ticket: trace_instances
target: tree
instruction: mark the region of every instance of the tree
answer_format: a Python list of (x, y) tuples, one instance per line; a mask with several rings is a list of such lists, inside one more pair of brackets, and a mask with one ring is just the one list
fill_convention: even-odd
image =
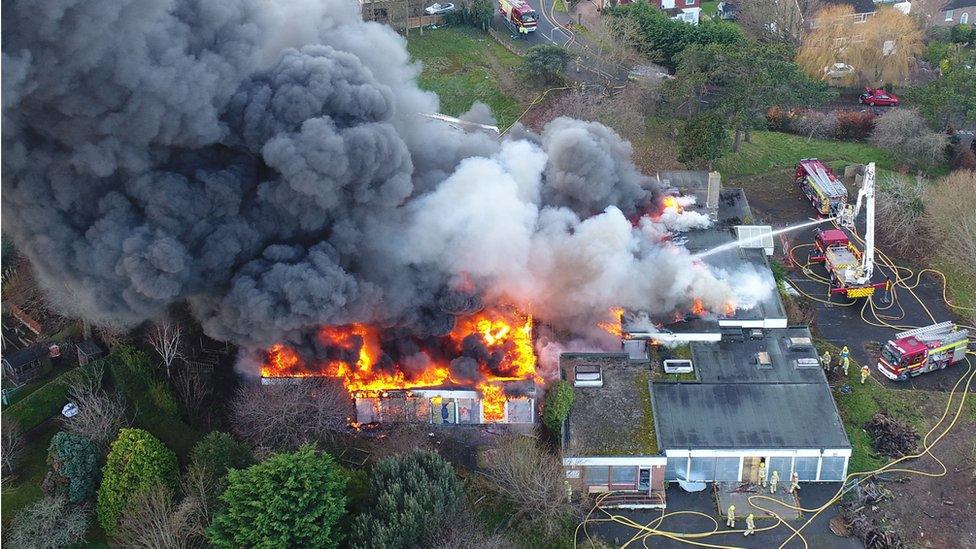
[(679, 152), (678, 160), (693, 166), (704, 166), (709, 170), (713, 170), (714, 162), (728, 150), (729, 141), (728, 132), (724, 118), (716, 112), (708, 112), (694, 116), (686, 121), (679, 132), (678, 141)]
[(201, 418), (204, 411), (204, 404), (213, 392), (209, 378), (199, 374), (189, 368), (190, 364), (188, 363), (174, 377), (174, 385), (177, 397), (186, 415), (191, 418)]
[(103, 478), (97, 494), (97, 511), (99, 523), (108, 534), (114, 534), (129, 502), (132, 497), (148, 490), (157, 483), (161, 483), (169, 489), (175, 489), (178, 472), (176, 455), (150, 433), (140, 429), (126, 428), (121, 430), (118, 437), (112, 445), (103, 470)]
[(872, 144), (891, 153), (893, 157), (897, 158), (912, 166), (924, 168), (935, 166), (944, 162), (948, 139), (946, 135), (931, 131), (917, 110), (911, 109), (893, 109), (878, 118), (870, 139)]
[(136, 547), (148, 549), (185, 549), (199, 546), (202, 540), (205, 526), (200, 511), (198, 502), (192, 497), (187, 497), (178, 502), (174, 500), (171, 490), (161, 483), (157, 483), (132, 497), (119, 524), (116, 537), (126, 547)]
[(341, 537), (337, 524), (345, 512), (345, 478), (340, 468), (329, 454), (317, 453), (313, 445), (305, 444), (293, 453), (274, 454), (265, 461), (241, 470), (231, 470), (228, 475), (228, 488), (220, 497), (226, 508), (217, 514), (207, 531), (207, 539), (215, 547), (244, 547), (271, 546), (294, 547), (337, 547)]
[(951, 126), (959, 127), (971, 121), (976, 121), (976, 88), (973, 84), (976, 80), (976, 51), (959, 49), (954, 51), (940, 61), (941, 76), (923, 85), (909, 89), (906, 98), (913, 105), (917, 106), (926, 119), (936, 128), (945, 128)]
[(206, 435), (194, 445), (191, 451), (191, 463), (201, 464), (218, 478), (225, 476), (228, 470), (243, 468), (251, 464), (253, 460), (250, 450), (247, 445), (236, 440), (230, 434), (218, 431), (212, 431)]
[(65, 380), (70, 399), (78, 408), (78, 413), (72, 417), (65, 420), (65, 429), (70, 432), (93, 441), (103, 453), (121, 428), (128, 424), (125, 405), (120, 396), (109, 394), (102, 389), (102, 382), (105, 369), (103, 361), (95, 361), (74, 371)]
[(235, 433), (255, 446), (274, 449), (293, 449), (304, 443), (328, 437), (333, 433), (344, 428), (352, 412), (352, 402), (347, 391), (338, 380), (309, 378), (283, 384), (246, 386), (238, 390), (230, 405), (230, 421)]
[(429, 544), (455, 512), (463, 497), (463, 489), (451, 465), (438, 455), (430, 452), (414, 452), (414, 453), (384, 458), (374, 468), (371, 494), (374, 504), (370, 511), (357, 517), (353, 524), (352, 547), (386, 549), (420, 547)]
[(554, 534), (572, 511), (561, 462), (557, 456), (542, 451), (531, 438), (521, 436), (512, 436), (502, 441), (493, 448), (488, 461), (487, 474), (493, 484), (493, 488), (513, 504), (519, 516), (523, 518), (533, 527), (550, 535)]
[(82, 541), (88, 528), (88, 510), (85, 506), (70, 506), (65, 497), (45, 495), (12, 519), (10, 526), (3, 529), (4, 547), (23, 549), (45, 549), (69, 547)]
[(923, 178), (897, 174), (892, 175), (879, 175), (878, 180), (878, 190), (876, 198), (877, 217), (879, 228), (877, 235), (886, 245), (901, 253), (911, 254), (920, 251), (918, 245), (925, 228), (923, 220), (924, 210), (924, 194), (926, 182)]
[(4, 484), (10, 476), (12, 476), (23, 455), (25, 444), (19, 425), (8, 416), (0, 424), (0, 462), (2, 462), (2, 476)]
[(543, 422), (551, 432), (558, 436), (561, 432), (562, 424), (568, 416), (573, 402), (574, 396), (572, 387), (566, 380), (559, 380), (554, 383), (547, 389), (545, 397), (545, 403), (543, 411)]
[(519, 69), (528, 79), (539, 83), (550, 84), (559, 82), (562, 77), (562, 73), (569, 58), (569, 54), (563, 47), (551, 44), (530, 47)]
[(957, 269), (963, 279), (976, 280), (976, 171), (968, 170), (957, 170), (927, 188), (924, 196), (925, 212), (925, 224), (932, 237), (931, 242), (936, 242), (939, 249), (939, 255)]
[(844, 63), (853, 67), (855, 72), (849, 79), (874, 85), (903, 82), (909, 75), (910, 68), (923, 48), (922, 33), (913, 19), (897, 10), (889, 9), (879, 10), (862, 22), (849, 5), (834, 5), (823, 9), (817, 15), (818, 26), (804, 38), (796, 63), (813, 79), (827, 79), (826, 69), (836, 63)]
[(793, 48), (798, 47), (805, 30), (805, 18), (814, 15), (820, 7), (820, 0), (742, 0), (739, 4), (737, 22), (759, 41), (785, 44)]
[(146, 339), (150, 345), (160, 356), (166, 372), (166, 377), (170, 379), (172, 366), (177, 359), (182, 357), (181, 341), (182, 339), (182, 326), (179, 324), (170, 320), (165, 320), (155, 324)]
[(691, 45), (678, 56), (678, 69), (673, 89), (680, 89), (683, 81), (704, 82), (707, 86), (715, 111), (723, 116), (734, 131), (732, 150), (737, 152), (743, 134), (748, 142), (750, 128), (766, 124), (765, 113), (774, 105), (782, 107), (809, 106), (822, 103), (832, 95), (822, 83), (812, 82), (804, 76), (790, 58), (790, 50), (780, 45), (749, 43), (736, 46), (714, 44), (706, 46)]
[(50, 443), (47, 461), (52, 469), (44, 484), (61, 488), (54, 491), (59, 492), (66, 492), (69, 503), (79, 503), (93, 496), (98, 485), (99, 475), (98, 467), (99, 461), (99, 454), (97, 446), (89, 439), (76, 434), (60, 431), (54, 435)]

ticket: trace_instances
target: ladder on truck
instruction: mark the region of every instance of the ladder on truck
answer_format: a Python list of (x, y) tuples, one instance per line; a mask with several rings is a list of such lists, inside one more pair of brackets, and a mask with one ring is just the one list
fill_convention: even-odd
[(939, 323), (898, 333), (895, 335), (895, 339), (901, 339), (909, 337), (914, 337), (920, 341), (928, 341), (941, 338), (954, 330), (954, 324), (952, 321), (946, 321)]

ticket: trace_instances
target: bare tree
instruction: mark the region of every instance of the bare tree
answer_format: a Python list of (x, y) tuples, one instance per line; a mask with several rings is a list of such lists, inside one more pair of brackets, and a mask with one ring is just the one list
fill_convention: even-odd
[(4, 419), (0, 425), (0, 461), (2, 461), (2, 475), (3, 483), (6, 484), (8, 478), (12, 476), (23, 455), (25, 444), (19, 425), (11, 419)]
[(78, 408), (78, 413), (72, 417), (65, 419), (65, 430), (90, 438), (103, 452), (115, 438), (119, 430), (128, 424), (125, 403), (119, 395), (106, 393), (101, 386), (101, 381), (104, 375), (104, 366), (102, 362), (94, 362), (72, 372), (64, 381), (68, 389), (69, 398)]
[(821, 6), (819, 0), (742, 0), (739, 5), (738, 22), (759, 41), (785, 44), (795, 47), (799, 46), (805, 30), (807, 18), (814, 16)]
[(147, 337), (147, 341), (160, 356), (163, 362), (166, 372), (167, 379), (171, 377), (171, 371), (173, 363), (182, 356), (181, 342), (183, 333), (182, 326), (178, 323), (169, 320), (165, 320), (155, 324)]
[(535, 528), (539, 529), (551, 536), (559, 527), (561, 520), (570, 515), (573, 511), (559, 458), (541, 450), (533, 439), (522, 436), (515, 436), (501, 440), (488, 455), (487, 476), (493, 483), (493, 488), (512, 502), (517, 510), (517, 515), (522, 517)]
[(4, 528), (4, 546), (21, 549), (44, 549), (66, 547), (82, 541), (88, 528), (89, 511), (86, 506), (70, 506), (64, 496), (48, 496), (43, 497), (13, 518), (9, 526)]
[(254, 446), (270, 448), (296, 448), (304, 442), (325, 438), (346, 426), (352, 413), (352, 401), (348, 393), (338, 380), (322, 378), (284, 380), (279, 384), (246, 386), (238, 390), (230, 404), (230, 420), (235, 432)]
[(925, 194), (925, 222), (933, 237), (932, 241), (939, 243), (940, 254), (960, 272), (961, 276), (970, 280), (976, 280), (976, 171), (966, 170), (957, 170), (927, 188)]
[(896, 174), (879, 177), (876, 203), (879, 226), (878, 237), (888, 246), (903, 254), (920, 252), (918, 244), (925, 228), (922, 219), (923, 209), (923, 198), (926, 182), (923, 178)]
[(159, 483), (134, 496), (120, 522), (117, 537), (123, 547), (135, 547), (149, 549), (183, 549), (202, 546), (205, 525), (202, 521), (199, 504), (194, 497), (186, 497), (177, 503), (168, 489)]
[(927, 168), (940, 164), (944, 161), (948, 139), (945, 134), (931, 131), (918, 111), (913, 109), (895, 109), (887, 112), (877, 120), (870, 139), (872, 144), (891, 153), (894, 157), (914, 167)]
[(175, 377), (174, 382), (176, 393), (181, 405), (189, 417), (198, 417), (203, 410), (203, 405), (206, 400), (212, 393), (212, 388), (209, 379), (191, 370), (188, 362), (185, 367), (179, 370)]
[(198, 511), (203, 524), (209, 524), (216, 513), (218, 505), (218, 498), (224, 486), (213, 470), (209, 470), (204, 463), (192, 462), (186, 472), (181, 478), (182, 491), (186, 498), (194, 500), (198, 507)]

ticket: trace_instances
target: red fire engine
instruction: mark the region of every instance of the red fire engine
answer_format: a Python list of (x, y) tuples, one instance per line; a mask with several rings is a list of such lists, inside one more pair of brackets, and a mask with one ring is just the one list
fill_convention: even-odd
[(929, 326), (899, 333), (883, 347), (877, 366), (878, 370), (889, 379), (903, 381), (910, 377), (945, 367), (963, 360), (970, 342), (966, 330), (959, 329), (950, 320)]
[(499, 0), (499, 12), (505, 20), (508, 25), (517, 33), (523, 35), (536, 31), (538, 22), (538, 17), (532, 6), (523, 0)]
[(810, 262), (822, 262), (830, 275), (830, 294), (841, 293), (852, 299), (871, 296), (877, 288), (888, 288), (888, 280), (876, 283), (871, 283), (874, 267), (874, 163), (869, 163), (866, 169), (855, 207), (845, 205), (836, 215), (841, 224), (853, 231), (854, 221), (860, 211), (862, 204), (866, 202), (866, 218), (865, 249), (864, 254), (852, 243), (845, 232), (840, 229), (819, 230), (815, 239), (815, 250), (809, 257)]
[(847, 189), (830, 168), (817, 159), (804, 159), (797, 165), (793, 181), (810, 201), (818, 212), (823, 215), (836, 216), (846, 205), (848, 196)]

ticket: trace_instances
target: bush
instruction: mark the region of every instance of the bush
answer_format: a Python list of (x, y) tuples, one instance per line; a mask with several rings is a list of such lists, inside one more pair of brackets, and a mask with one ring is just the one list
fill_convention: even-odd
[(230, 434), (218, 431), (211, 431), (193, 446), (191, 453), (191, 461), (204, 467), (218, 478), (223, 476), (231, 469), (241, 469), (251, 464), (253, 460), (249, 446), (237, 440)]
[(16, 421), (24, 431), (29, 431), (47, 419), (58, 414), (68, 400), (68, 389), (62, 381), (72, 371), (68, 370), (58, 376), (15, 403), (6, 408), (3, 412), (5, 421), (9, 420)]
[(373, 505), (368, 513), (355, 517), (351, 547), (384, 549), (422, 547), (427, 545), (455, 512), (463, 497), (463, 489), (451, 465), (437, 454), (424, 452), (387, 457), (380, 461), (374, 469), (371, 494)]
[(826, 139), (834, 135), (837, 125), (837, 119), (833, 113), (825, 113), (817, 111), (807, 111), (790, 122), (790, 128), (792, 132), (809, 138)]
[(725, 118), (716, 112), (707, 112), (695, 116), (685, 121), (679, 132), (678, 141), (678, 160), (690, 165), (704, 167), (711, 170), (715, 161), (729, 149), (730, 141)]
[(313, 445), (305, 444), (293, 453), (275, 454), (263, 462), (242, 470), (231, 470), (228, 475), (228, 488), (220, 497), (226, 508), (217, 515), (207, 531), (207, 540), (216, 547), (337, 547), (341, 537), (337, 524), (345, 512), (345, 475), (329, 454), (318, 454)]
[(177, 456), (158, 439), (148, 432), (140, 429), (121, 429), (119, 436), (112, 445), (103, 470), (103, 479), (97, 495), (97, 511), (99, 523), (108, 534), (113, 534), (130, 499), (135, 495), (145, 491), (159, 483), (171, 490), (175, 490), (178, 471)]
[(4, 547), (23, 549), (44, 549), (68, 547), (83, 541), (88, 525), (88, 512), (85, 507), (71, 506), (64, 497), (45, 496), (14, 517), (9, 526), (3, 529)]
[(847, 140), (864, 140), (868, 138), (874, 129), (877, 117), (870, 111), (851, 111), (844, 110), (833, 113), (836, 120), (834, 128), (833, 135), (836, 139)]
[(98, 468), (99, 456), (97, 447), (93, 441), (79, 435), (61, 431), (55, 434), (51, 441), (47, 462), (52, 468), (50, 475), (51, 481), (44, 484), (55, 484), (55, 493), (66, 491), (69, 503), (79, 503), (90, 498), (95, 492), (98, 482), (99, 473)]
[(895, 109), (887, 112), (877, 120), (871, 139), (872, 144), (891, 153), (893, 157), (901, 159), (906, 163), (914, 167), (932, 167), (944, 162), (948, 139), (944, 134), (931, 132), (918, 111), (913, 109)]
[(779, 132), (785, 132), (789, 131), (789, 125), (791, 121), (791, 117), (792, 113), (777, 106), (772, 106), (766, 113), (767, 126), (769, 130)]
[(175, 418), (178, 417), (179, 409), (176, 401), (170, 388), (166, 382), (161, 380), (150, 380), (149, 385), (149, 393), (155, 408), (167, 416)]
[(560, 81), (562, 73), (569, 58), (569, 54), (563, 47), (549, 44), (530, 47), (519, 69), (526, 78), (532, 81), (550, 84)]
[(927, 46), (922, 55), (923, 59), (936, 68), (940, 66), (943, 60), (950, 58), (955, 48), (950, 43), (939, 41), (931, 41)]
[(444, 15), (445, 22), (451, 25), (466, 25), (475, 27), (483, 30), (487, 29), (491, 22), (494, 12), (494, 5), (488, 0), (462, 0), (454, 3), (458, 9)]
[(550, 386), (546, 392), (545, 401), (542, 418), (543, 422), (551, 432), (557, 435), (561, 432), (562, 424), (568, 416), (574, 399), (574, 394), (571, 384), (564, 380), (559, 380)]
[(950, 34), (950, 39), (953, 43), (960, 44), (964, 44), (976, 42), (976, 30), (968, 24), (959, 24), (952, 27)]

